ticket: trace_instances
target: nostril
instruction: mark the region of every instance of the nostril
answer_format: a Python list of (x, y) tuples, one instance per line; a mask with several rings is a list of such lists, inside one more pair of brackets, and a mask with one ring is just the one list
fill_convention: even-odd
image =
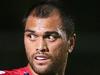
[(36, 49), (36, 51), (41, 52), (48, 52), (48, 49)]
[(36, 51), (46, 52), (45, 51), (47, 50), (45, 49), (36, 49)]
[(45, 49), (41, 49), (42, 52), (45, 52), (47, 50)]
[(39, 49), (36, 49), (37, 52)]

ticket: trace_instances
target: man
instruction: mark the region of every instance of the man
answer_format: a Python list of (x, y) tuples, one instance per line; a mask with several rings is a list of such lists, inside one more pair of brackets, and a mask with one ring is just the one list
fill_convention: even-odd
[(13, 70), (9, 71), (0, 71), (2, 72), (1, 75), (64, 75), (67, 62), (68, 54), (71, 53), (74, 47), (75, 43), (75, 42), (74, 24), (71, 18), (65, 13), (62, 7), (55, 3), (51, 2), (44, 2), (39, 4), (38, 4), (31, 8), (28, 12), (24, 19), (24, 25), (25, 29), (24, 36), (24, 41), (26, 52), (27, 57), (29, 62), (27, 66), (26, 67)]

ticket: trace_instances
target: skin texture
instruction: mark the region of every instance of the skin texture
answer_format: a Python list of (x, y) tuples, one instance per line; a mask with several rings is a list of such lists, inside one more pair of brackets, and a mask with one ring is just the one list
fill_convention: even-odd
[(55, 13), (57, 14), (54, 13), (53, 15), (47, 18), (41, 18), (30, 15), (27, 20), (26, 23), (24, 36), (24, 40), (25, 46), (27, 57), (29, 61), (30, 68), (33, 74), (34, 75), (64, 75), (64, 73), (67, 61), (69, 51), (73, 49), (74, 45), (74, 41), (73, 37), (69, 38), (66, 37), (66, 40), (63, 39), (61, 35), (60, 35), (58, 30), (62, 23), (61, 22), (61, 18), (60, 20), (59, 14)]

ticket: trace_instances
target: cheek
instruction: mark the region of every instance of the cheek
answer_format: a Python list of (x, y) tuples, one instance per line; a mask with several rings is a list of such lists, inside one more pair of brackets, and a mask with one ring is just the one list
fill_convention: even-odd
[[(58, 64), (61, 65), (61, 63), (63, 64), (64, 62), (66, 62), (68, 56), (68, 51), (66, 47), (66, 44), (63, 43), (63, 42), (62, 43), (55, 43), (55, 44), (51, 44), (51, 46), (49, 46), (50, 53), (52, 55), (54, 61), (57, 62)], [(60, 64), (59, 63), (60, 63)]]
[(33, 43), (29, 41), (29, 40), (25, 38), (24, 41), (25, 48), (27, 56), (30, 57), (34, 52), (35, 54), (34, 45), (32, 44)]
[(53, 43), (49, 45), (49, 49), (51, 54), (55, 56), (61, 56), (62, 57), (66, 55), (67, 53), (67, 45), (63, 43), (65, 42), (60, 41)]

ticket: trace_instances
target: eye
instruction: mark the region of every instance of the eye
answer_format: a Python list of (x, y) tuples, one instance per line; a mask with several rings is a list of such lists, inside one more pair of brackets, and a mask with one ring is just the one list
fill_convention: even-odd
[(35, 34), (30, 34), (32, 33), (28, 34), (27, 33), (27, 37), (30, 39), (28, 40), (35, 41), (37, 37)]
[(47, 38), (50, 39), (48, 40), (52, 42), (56, 40), (57, 38), (51, 35)]
[(56, 40), (60, 37), (58, 35), (52, 34), (45, 37), (50, 41), (51, 42), (57, 41)]

